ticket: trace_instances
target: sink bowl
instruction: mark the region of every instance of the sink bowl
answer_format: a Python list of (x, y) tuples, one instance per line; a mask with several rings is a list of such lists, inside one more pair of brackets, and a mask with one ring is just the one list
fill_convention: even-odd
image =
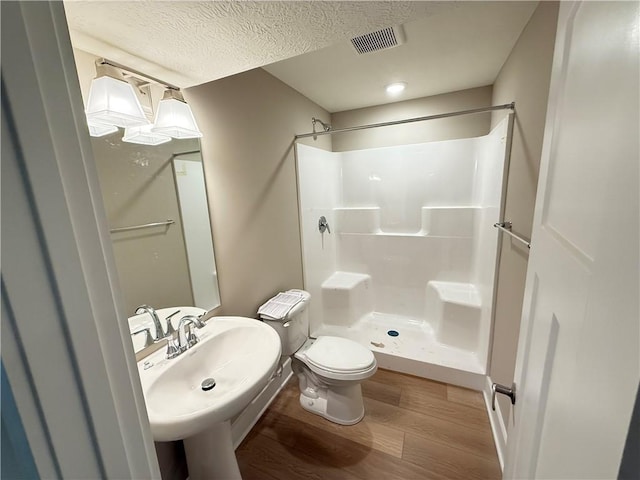
[[(281, 351), (280, 339), (275, 330), (258, 320), (241, 317), (212, 317), (203, 328), (194, 330), (200, 339), (198, 343), (174, 359), (166, 359), (164, 347), (139, 363), (138, 368), (152, 432), (156, 441), (170, 441), (192, 437), (215, 425), (229, 420), (242, 411), (266, 385), (277, 366)], [(202, 388), (203, 381), (211, 378), (215, 379), (215, 386), (208, 390)]]

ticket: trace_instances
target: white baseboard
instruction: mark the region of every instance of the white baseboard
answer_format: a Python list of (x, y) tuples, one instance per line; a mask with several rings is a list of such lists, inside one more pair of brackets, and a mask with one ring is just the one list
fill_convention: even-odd
[(493, 411), (491, 407), (491, 401), (492, 391), (491, 387), (493, 382), (490, 376), (486, 376), (486, 382), (483, 391), (483, 395), (490, 422), (491, 427), (501, 469), (504, 471), (504, 461), (506, 452), (507, 432), (501, 412), (499, 403), (496, 401), (496, 411)]
[(275, 375), (266, 386), (238, 416), (232, 420), (232, 434), (234, 449), (236, 449), (260, 418), (264, 412), (289, 380), (293, 373), (291, 367), (291, 360), (288, 356), (282, 363), (282, 369), (279, 375)]

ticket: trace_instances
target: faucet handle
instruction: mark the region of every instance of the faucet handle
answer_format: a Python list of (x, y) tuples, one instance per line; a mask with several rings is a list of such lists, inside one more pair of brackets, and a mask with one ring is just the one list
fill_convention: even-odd
[(325, 216), (321, 216), (318, 221), (318, 226), (319, 232), (323, 234), (326, 230), (329, 234), (331, 233), (329, 225), (327, 220)]
[(154, 342), (150, 332), (150, 328), (148, 327), (141, 327), (136, 330), (130, 333), (131, 337), (142, 333), (146, 333), (145, 338), (144, 348), (151, 346)]
[(167, 316), (165, 320), (166, 320), (166, 336), (172, 335), (177, 330), (173, 327), (172, 322), (172, 318), (179, 313), (180, 313), (181, 310), (177, 310)]
[(172, 320), (171, 316), (166, 318), (166, 336), (172, 336), (176, 331), (172, 324)]

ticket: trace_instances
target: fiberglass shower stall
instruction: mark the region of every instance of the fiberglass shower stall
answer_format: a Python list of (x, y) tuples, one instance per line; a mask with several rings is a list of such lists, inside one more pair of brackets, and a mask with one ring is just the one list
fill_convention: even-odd
[[(499, 232), (493, 225), (502, 221), (503, 210), (502, 201), (507, 168), (513, 113), (509, 113), (488, 135), (480, 137), (342, 152), (332, 152), (297, 144), (297, 159), (305, 289), (311, 293), (310, 318), (311, 336), (332, 335), (355, 340), (374, 351), (380, 367), (477, 388), (483, 387), (490, 343)], [(321, 217), (327, 220), (328, 229), (320, 228)]]

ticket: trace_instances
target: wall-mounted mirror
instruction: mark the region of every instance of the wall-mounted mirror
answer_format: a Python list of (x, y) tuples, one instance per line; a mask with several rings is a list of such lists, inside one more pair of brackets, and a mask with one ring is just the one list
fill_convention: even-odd
[[(99, 137), (91, 136), (91, 143), (110, 231), (118, 276), (127, 316), (133, 317), (137, 306), (145, 304), (157, 309), (185, 306), (210, 310), (220, 305), (220, 299), (204, 171), (199, 138), (173, 139), (157, 145), (146, 145), (123, 140), (125, 130), (121, 127), (112, 133)], [(119, 69), (115, 75), (131, 84), (144, 114), (149, 121), (153, 122), (166, 86), (140, 74)], [(98, 72), (97, 65), (102, 65), (105, 60), (75, 48), (74, 55), (84, 102), (87, 106), (91, 84)], [(148, 326), (155, 337), (156, 333), (149, 315), (141, 315), (130, 321), (130, 330)], [(145, 340), (141, 334), (132, 338), (136, 352), (143, 348)]]
[(111, 233), (117, 269), (127, 312), (132, 315), (138, 305), (147, 304), (157, 308), (185, 305), (197, 306), (208, 310), (218, 306), (220, 302), (200, 145), (197, 139), (173, 140), (162, 145), (150, 146), (123, 142), (121, 132), (103, 137), (92, 138), (92, 145)]

